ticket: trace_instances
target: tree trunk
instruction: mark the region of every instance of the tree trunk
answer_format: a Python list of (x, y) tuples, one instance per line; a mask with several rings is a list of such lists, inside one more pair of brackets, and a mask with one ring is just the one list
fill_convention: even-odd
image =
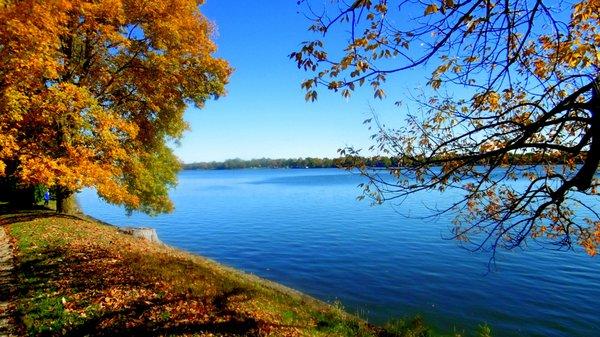
[(594, 80), (594, 85), (592, 89), (592, 97), (589, 103), (591, 115), (591, 123), (590, 128), (587, 132), (591, 133), (591, 140), (585, 161), (577, 174), (573, 179), (573, 185), (580, 191), (584, 191), (592, 186), (594, 177), (595, 176), (600, 164), (600, 76)]
[(77, 204), (75, 199), (75, 195), (72, 191), (65, 189), (59, 188), (56, 192), (56, 212), (63, 214), (75, 214), (78, 210)]

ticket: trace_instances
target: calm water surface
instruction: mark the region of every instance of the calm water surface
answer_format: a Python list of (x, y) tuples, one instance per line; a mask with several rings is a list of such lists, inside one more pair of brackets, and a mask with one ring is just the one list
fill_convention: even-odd
[(122, 209), (103, 203), (92, 190), (83, 191), (78, 197), (83, 210), (90, 215), (117, 225), (149, 226), (156, 228), (160, 239), (168, 244), (215, 259), (220, 262), (281, 283), (327, 301), (340, 300), (348, 310), (358, 312), (372, 322), (381, 323), (391, 318), (419, 313), (441, 330), (471, 329), (484, 322), (490, 324), (496, 336), (600, 336), (600, 260), (581, 253), (562, 253), (530, 247), (527, 251), (503, 252), (497, 259), (496, 271), (487, 274), (488, 255), (469, 252), (444, 239), (449, 233), (449, 217), (424, 220), (399, 216), (398, 211), (418, 216), (426, 213), (428, 207), (443, 206), (453, 195), (431, 193), (424, 197), (410, 199), (395, 208), (390, 205), (371, 207), (367, 201), (358, 202), (360, 176), (334, 169), (292, 170), (262, 170), (203, 171), (182, 171), (177, 189), (171, 195), (176, 207), (175, 213), (152, 218), (138, 213), (128, 218)]

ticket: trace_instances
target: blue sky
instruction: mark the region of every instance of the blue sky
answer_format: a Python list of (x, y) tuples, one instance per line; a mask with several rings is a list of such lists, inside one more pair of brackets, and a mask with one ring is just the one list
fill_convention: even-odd
[(361, 122), (370, 117), (368, 105), (373, 104), (377, 107), (377, 113), (384, 116), (393, 110), (393, 99), (383, 102), (374, 102), (372, 94), (368, 88), (361, 94), (353, 96), (349, 101), (334, 93), (322, 91), (317, 102), (305, 102), (300, 83), (308, 75), (297, 68), (287, 57), (302, 41), (312, 37), (306, 30), (309, 23), (299, 12), (295, 0), (259, 1), (219, 0), (209, 0), (200, 9), (208, 18), (216, 23), (218, 27), (215, 39), (219, 47), (217, 55), (227, 60), (236, 69), (227, 88), (228, 95), (216, 101), (208, 102), (203, 109), (189, 108), (184, 117), (192, 127), (175, 150), (176, 155), (186, 163), (201, 161), (219, 161), (231, 158), (291, 158), (311, 156), (320, 157), (337, 157), (337, 149), (349, 145), (365, 147), (371, 144), (369, 137), (371, 133)]

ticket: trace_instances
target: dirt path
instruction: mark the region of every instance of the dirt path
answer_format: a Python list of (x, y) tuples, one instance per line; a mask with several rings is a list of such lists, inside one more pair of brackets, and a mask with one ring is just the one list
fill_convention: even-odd
[(12, 270), (13, 268), (13, 258), (8, 236), (7, 236), (3, 227), (0, 227), (0, 337), (10, 336), (14, 336), (14, 328), (10, 321), (9, 301), (11, 292), (14, 286)]

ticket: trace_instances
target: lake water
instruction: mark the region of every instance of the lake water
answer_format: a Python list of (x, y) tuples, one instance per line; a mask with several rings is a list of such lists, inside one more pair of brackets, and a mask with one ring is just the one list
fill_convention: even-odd
[(160, 239), (166, 243), (286, 285), (327, 301), (340, 300), (348, 311), (357, 312), (371, 322), (381, 323), (391, 318), (420, 313), (431, 324), (442, 330), (472, 330), (481, 323), (489, 323), (496, 336), (600, 336), (600, 260), (581, 253), (549, 251), (531, 247), (525, 251), (502, 252), (498, 257), (495, 271), (487, 273), (488, 254), (469, 252), (459, 247), (456, 242), (443, 239), (449, 235), (449, 218), (423, 219), (402, 217), (399, 212), (417, 216), (425, 214), (428, 207), (444, 204), (453, 195), (431, 193), (424, 197), (413, 198), (394, 208), (391, 204), (372, 207), (368, 202), (355, 200), (360, 191), (357, 186), (364, 179), (357, 175), (336, 169), (278, 170), (260, 169), (255, 170), (205, 171), (184, 171), (180, 174), (179, 187), (170, 194), (177, 210), (171, 214), (154, 217), (138, 214), (128, 217), (122, 209), (102, 202), (92, 190), (85, 190), (77, 196), (84, 212), (105, 221), (118, 225), (150, 226), (156, 228)]

